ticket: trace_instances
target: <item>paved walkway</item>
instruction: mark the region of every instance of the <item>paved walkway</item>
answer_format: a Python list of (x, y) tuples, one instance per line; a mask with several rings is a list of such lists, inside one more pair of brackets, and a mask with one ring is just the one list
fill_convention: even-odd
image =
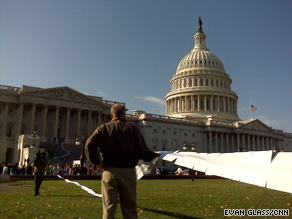
[(31, 188), (26, 187), (16, 186), (6, 184), (0, 183), (0, 193), (11, 193), (17, 191), (23, 191), (31, 189)]

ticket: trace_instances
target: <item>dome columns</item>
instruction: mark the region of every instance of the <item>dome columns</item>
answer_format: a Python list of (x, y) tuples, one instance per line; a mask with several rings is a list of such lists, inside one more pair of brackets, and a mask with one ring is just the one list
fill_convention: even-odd
[(178, 114), (186, 113), (201, 112), (222, 112), (233, 115), (237, 116), (237, 99), (235, 98), (217, 95), (201, 94), (197, 95), (191, 94), (182, 95), (173, 97), (168, 97), (166, 100), (166, 113), (168, 116)]

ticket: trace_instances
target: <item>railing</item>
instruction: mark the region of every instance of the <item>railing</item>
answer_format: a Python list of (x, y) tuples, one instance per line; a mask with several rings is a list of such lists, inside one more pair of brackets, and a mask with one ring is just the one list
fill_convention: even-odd
[(168, 116), (153, 114), (143, 114), (136, 118), (138, 119), (142, 119), (146, 118), (151, 119), (151, 118), (156, 119), (165, 119), (169, 120), (184, 121), (195, 123), (200, 123), (200, 121), (188, 119), (189, 118), (183, 117), (181, 118)]
[(208, 121), (209, 125), (214, 124), (228, 126), (234, 127), (234, 125), (235, 124), (226, 122), (214, 121), (209, 121), (209, 123)]
[(18, 87), (17, 87), (2, 85), (0, 85), (0, 89), (5, 90), (14, 91), (18, 92), (22, 89)]
[(125, 105), (125, 103), (115, 101), (103, 100), (103, 103), (110, 105), (115, 105), (113, 104), (119, 103), (123, 105)]

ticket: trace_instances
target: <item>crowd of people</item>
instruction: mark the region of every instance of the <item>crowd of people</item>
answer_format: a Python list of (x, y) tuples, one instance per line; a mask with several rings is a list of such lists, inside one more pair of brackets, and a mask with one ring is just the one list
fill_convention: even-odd
[[(45, 175), (79, 175), (81, 171), (80, 165), (76, 164), (73, 164), (66, 163), (62, 164), (51, 164), (47, 165), (45, 172)], [(32, 164), (24, 165), (20, 167), (19, 168), (17, 164), (14, 165), (10, 164), (2, 163), (1, 167), (0, 168), (0, 175), (33, 175), (34, 168), (30, 165)], [(189, 175), (187, 174), (186, 173), (187, 169), (183, 171), (180, 166), (176, 171), (174, 170), (170, 170), (156, 167), (151, 174), (156, 175)], [(87, 175), (97, 175), (96, 171), (96, 167), (93, 165), (89, 165), (88, 170), (85, 166), (84, 168)]]
[(31, 175), (33, 170), (32, 166), (28, 167), (24, 165), (22, 167), (18, 167), (18, 165), (16, 164), (12, 164), (2, 163), (0, 167), (0, 174), (5, 175)]
[[(73, 164), (65, 163), (63, 164), (51, 164), (47, 165), (45, 171), (45, 175), (77, 175), (79, 174), (81, 170), (80, 165), (76, 164)], [(0, 175), (33, 175), (34, 171), (34, 169), (31, 165), (29, 162), (28, 165), (22, 165), (24, 166), (20, 167), (19, 168), (17, 164), (11, 165), (13, 164), (2, 163), (0, 167)], [(96, 175), (96, 167), (91, 165), (89, 165), (88, 169), (84, 167), (87, 173), (87, 175)]]

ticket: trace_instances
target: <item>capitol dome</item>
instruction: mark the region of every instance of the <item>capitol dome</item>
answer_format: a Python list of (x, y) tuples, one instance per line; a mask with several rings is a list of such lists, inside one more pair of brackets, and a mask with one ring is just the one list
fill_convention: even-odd
[(225, 71), (224, 65), (218, 57), (207, 49), (205, 42), (206, 36), (202, 30), (202, 23), (200, 19), (199, 24), (198, 32), (194, 35), (195, 45), (193, 49), (182, 59), (178, 65), (176, 73), (171, 80), (171, 92), (168, 93), (165, 98), (166, 102), (166, 113), (168, 116), (181, 117), (186, 117), (190, 119), (208, 120), (213, 119), (224, 121), (233, 122), (239, 120), (237, 113), (237, 103), (238, 97), (236, 93), (231, 90), (231, 85), (232, 81), (228, 74)]

